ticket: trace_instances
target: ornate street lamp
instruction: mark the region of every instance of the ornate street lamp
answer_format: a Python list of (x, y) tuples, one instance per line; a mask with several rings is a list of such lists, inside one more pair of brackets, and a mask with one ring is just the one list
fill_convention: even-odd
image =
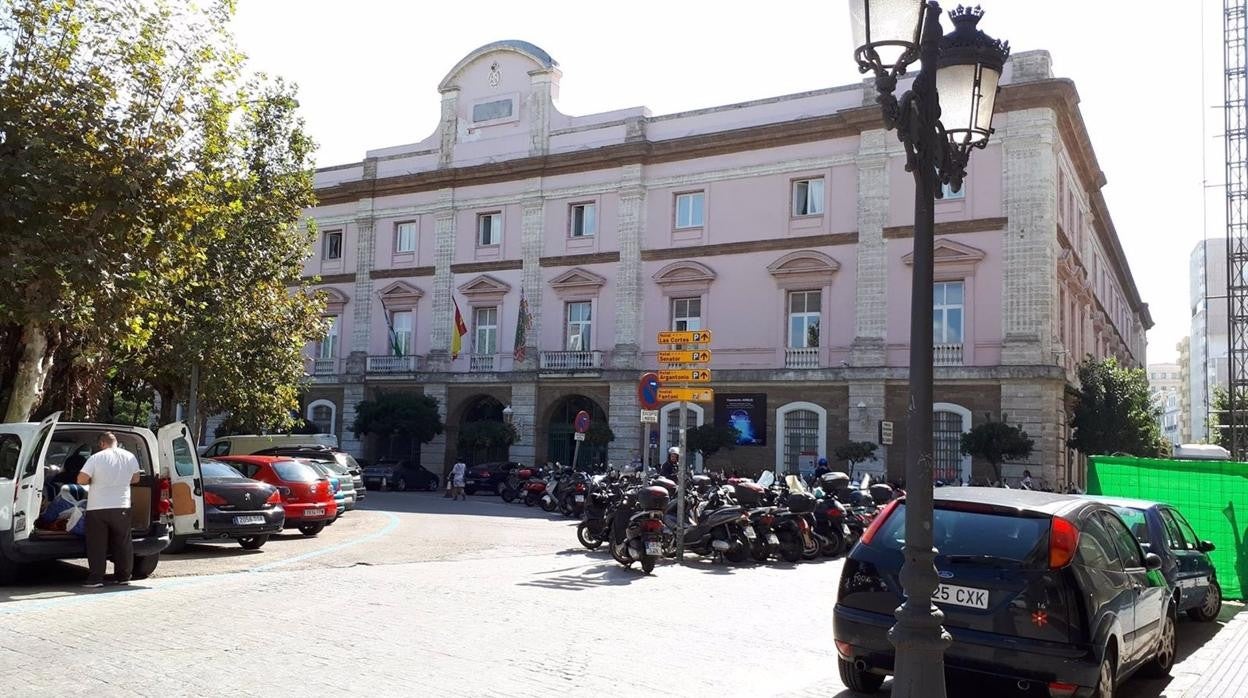
[[(984, 12), (960, 6), (949, 14), (956, 29), (942, 38), (939, 4), (920, 0), (849, 0), (857, 51), (855, 56), (861, 72), (873, 72), (886, 128), (896, 129), (907, 155), (906, 168), (915, 178), (915, 200), (909, 408), (905, 475), (906, 505), (904, 561), (900, 579), (907, 598), (899, 609), (889, 638), (896, 648), (894, 697), (944, 697), (943, 651), (952, 639), (942, 626), (943, 614), (930, 600), (939, 582), (934, 564), (933, 531), (932, 456), (933, 277), (934, 201), (941, 196), (941, 184), (949, 184), (954, 192), (961, 188), (972, 149), (985, 147), (992, 130), (991, 123), (998, 83), (1009, 51), (1008, 44), (990, 38), (976, 27)], [(921, 66), (911, 88), (899, 98), (894, 95), (897, 80), (916, 59)]]

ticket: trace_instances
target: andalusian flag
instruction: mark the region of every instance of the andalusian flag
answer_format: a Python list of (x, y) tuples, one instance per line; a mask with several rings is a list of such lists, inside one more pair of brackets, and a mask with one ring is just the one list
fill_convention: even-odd
[(457, 358), (462, 349), (462, 339), (469, 332), (461, 313), (456, 299), (453, 296), (454, 310), (454, 321), (452, 331), (451, 351), (452, 359)]
[(516, 362), (524, 361), (526, 354), (526, 350), (525, 346), (527, 339), (527, 332), (531, 324), (531, 318), (526, 300), (522, 288), (515, 335), (513, 356)]

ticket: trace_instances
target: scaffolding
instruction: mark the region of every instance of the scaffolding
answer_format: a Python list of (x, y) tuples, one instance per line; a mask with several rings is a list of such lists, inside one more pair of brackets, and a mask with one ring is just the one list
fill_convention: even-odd
[(1244, 421), (1248, 398), (1248, 101), (1248, 0), (1224, 0), (1224, 53), (1225, 133), (1227, 256), (1228, 350), (1229, 373), (1227, 422), (1229, 449), (1237, 461), (1248, 459), (1248, 429), (1241, 429), (1237, 421)]

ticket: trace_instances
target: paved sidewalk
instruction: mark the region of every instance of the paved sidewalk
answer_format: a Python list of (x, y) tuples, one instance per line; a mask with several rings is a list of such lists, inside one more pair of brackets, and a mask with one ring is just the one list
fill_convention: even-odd
[[(1248, 611), (1241, 610), (1229, 620), (1213, 638), (1182, 662), (1181, 670), (1176, 666), (1175, 684), (1184, 683), (1183, 693), (1175, 693), (1186, 698), (1216, 698), (1248, 695)], [(1191, 676), (1191, 682), (1184, 681)]]

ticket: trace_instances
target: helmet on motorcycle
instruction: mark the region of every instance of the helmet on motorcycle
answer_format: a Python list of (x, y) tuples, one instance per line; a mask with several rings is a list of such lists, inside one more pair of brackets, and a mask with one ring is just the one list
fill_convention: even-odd
[(679, 447), (675, 446), (673, 446), (668, 449), (668, 453), (671, 454), (679, 455), (680, 451)]
[(828, 459), (824, 458), (821, 457), (818, 461), (818, 465), (823, 466), (829, 465), (828, 464)]

